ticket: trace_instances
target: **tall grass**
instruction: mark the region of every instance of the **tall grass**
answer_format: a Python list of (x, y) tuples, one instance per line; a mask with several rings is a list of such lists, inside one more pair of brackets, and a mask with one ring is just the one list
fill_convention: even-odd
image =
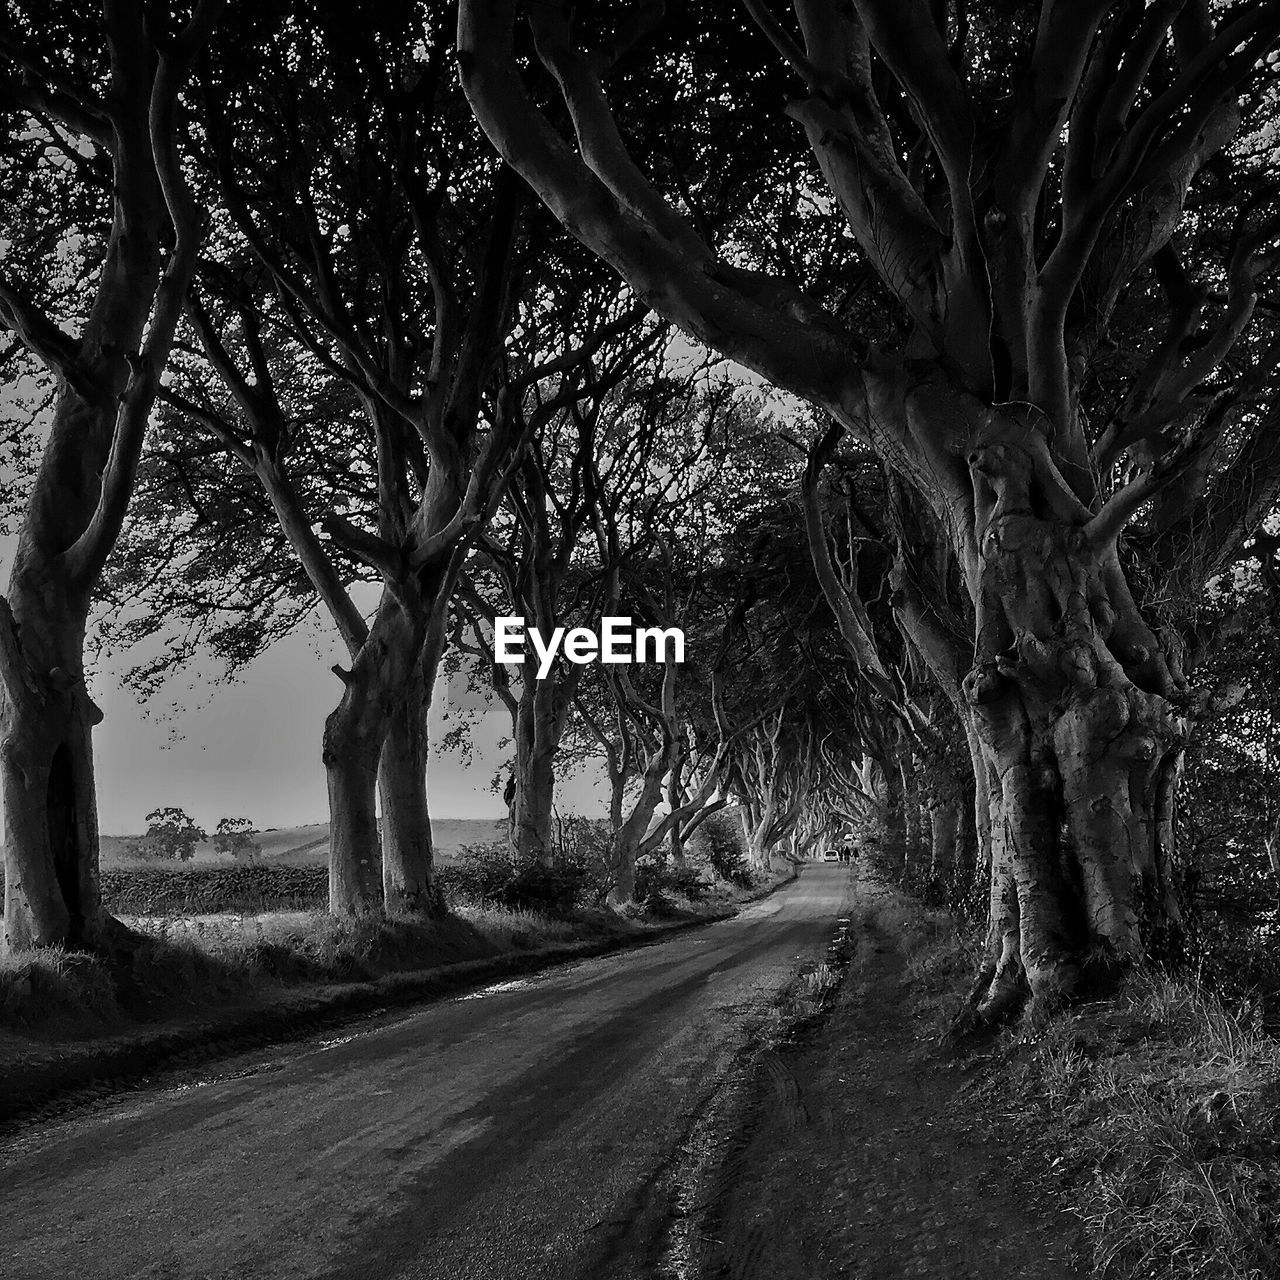
[(120, 1020), (121, 1014), (111, 973), (100, 958), (50, 947), (35, 951), (0, 953), (0, 1026), (25, 1028), (39, 1023), (50, 1028), (75, 1028), (112, 1025)]
[[(1231, 1008), (1199, 982), (1139, 971), (1116, 998), (1063, 1011), (1031, 1040), (1012, 1028), (996, 1042), (989, 1069), (969, 1093), (970, 1102), (1021, 1127), (1027, 1151), (1038, 1149), (1069, 1205), (1082, 1221), (1091, 1248), (1094, 1280), (1276, 1280), (1280, 1275), (1280, 1042), (1263, 1032), (1254, 1007)], [(872, 923), (896, 940), (906, 957), (915, 1013), (929, 1036), (941, 1036), (957, 1012), (977, 966), (977, 937), (882, 884), (863, 897)]]
[(1047, 1119), (1059, 1149), (1057, 1163), (1071, 1170), (1071, 1199), (1092, 1243), (1098, 1280), (1271, 1280), (1280, 1275), (1280, 1046), (1195, 983), (1139, 975), (1120, 999), (1062, 1015), (1033, 1046), (1012, 1079), (1013, 1092)]

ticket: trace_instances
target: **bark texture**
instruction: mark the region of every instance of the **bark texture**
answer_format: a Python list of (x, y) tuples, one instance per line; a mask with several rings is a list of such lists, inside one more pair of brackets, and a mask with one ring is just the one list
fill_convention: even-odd
[(509, 805), (509, 843), (518, 862), (536, 862), (549, 867), (555, 856), (554, 819), (554, 796), (556, 759), (582, 668), (553, 671), (545, 681), (536, 679), (536, 661), (526, 661), (514, 719), (516, 755), (512, 775), (514, 786)]
[(1176, 653), (1145, 624), (1133, 603), (1111, 540), (1095, 538), (1093, 521), (1062, 495), (1041, 462), (1039, 450), (997, 428), (980, 434), (968, 453), (976, 497), (972, 548), (978, 623), (976, 662), (963, 683), (983, 761), (990, 828), (991, 920), (975, 1009), (982, 1017), (996, 1014), (1027, 985), (1041, 1006), (1050, 1007), (1078, 987), (1082, 962), (1114, 967), (1147, 953), (1182, 920), (1172, 868), (1174, 790), (1190, 725), (1188, 700)]
[[(330, 807), (330, 911), (340, 915), (435, 912), (441, 909), (433, 873), (433, 854), (426, 786), (427, 738), (426, 714), (443, 646), (443, 619), (461, 551), (447, 547), (439, 565), (384, 591), (367, 636), (355, 652), (350, 671), (337, 669), (345, 689), (338, 705), (326, 720), (322, 756), (327, 776)], [(376, 813), (379, 789), (383, 800), (381, 831)]]
[(100, 908), (97, 823), (91, 733), (101, 717), (84, 684), (82, 668), (83, 613), (73, 608), (60, 614), (45, 608), (24, 608), (26, 591), (10, 592), (28, 623), (23, 628), (9, 608), (0, 609), (6, 694), (0, 709), (0, 781), (3, 787), (6, 851), (5, 904), (5, 944), (12, 950), (57, 943), (72, 947), (101, 946), (109, 936)]
[(382, 882), (384, 906), (388, 915), (432, 915), (441, 913), (445, 906), (435, 879), (434, 852), (427, 783), (429, 744), (427, 717), (440, 646), (434, 646), (437, 661), (422, 661), (392, 708), (378, 765), (378, 790), (381, 812), (380, 839), (382, 858)]

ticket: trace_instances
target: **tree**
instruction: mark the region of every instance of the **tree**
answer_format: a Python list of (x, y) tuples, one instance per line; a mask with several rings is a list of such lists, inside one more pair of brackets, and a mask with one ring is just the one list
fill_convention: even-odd
[(528, 646), (514, 687), (505, 667), (489, 662), (493, 646), (476, 624), (492, 625), (498, 612), (519, 615), (546, 637), (558, 626), (598, 628), (603, 618), (619, 615), (631, 563), (644, 558), (660, 526), (671, 520), (692, 529), (719, 475), (715, 460), (722, 452), (732, 411), (727, 386), (706, 387), (701, 368), (678, 378), (671, 373), (663, 326), (636, 327), (620, 333), (594, 357), (592, 385), (532, 441), (507, 491), (508, 516), (486, 533), (465, 594), (477, 640), (455, 640), (490, 670), (494, 690), (511, 714), (514, 751), (509, 800), (511, 845), (515, 858), (549, 861), (554, 850), (553, 805), (555, 767), (586, 667), (559, 659), (546, 673)]
[(809, 796), (808, 754), (804, 740), (789, 732), (785, 711), (781, 709), (743, 740), (734, 758), (734, 778), (749, 861), (757, 871), (766, 871), (770, 867), (772, 849), (793, 833), (801, 819)]
[[(232, 402), (230, 419), (194, 402), (181, 406), (208, 426), (262, 485), (294, 551), (335, 622), (350, 654), (350, 666), (335, 668), (344, 692), (326, 723), (322, 752), (330, 795), (330, 909), (338, 913), (439, 911), (444, 907), (434, 886), (426, 783), (425, 713), (443, 640), (448, 603), (468, 540), (485, 515), (523, 422), (500, 401), (483, 433), (483, 398), (513, 317), (521, 196), (509, 174), (476, 148), (474, 134), (441, 70), (446, 45), (437, 19), (412, 5), (366, 12), (355, 25), (341, 6), (321, 6), (304, 14), (267, 15), (261, 35), (266, 58), (247, 52), (254, 92), (233, 94), (213, 84), (201, 103), (229, 225), (256, 267), (249, 276), (211, 272), (192, 315), (201, 346)], [(371, 571), (382, 587), (377, 608), (367, 621), (348, 593), (291, 480), (287, 421), (278, 410), (270, 337), (261, 330), (266, 300), (275, 294), (270, 318), (309, 354), (322, 378), (344, 385), (366, 423), (356, 472), (373, 492), (324, 512), (320, 524), (328, 538)], [(245, 79), (242, 57), (221, 68), (227, 82)], [(375, 815), (379, 790), (385, 813), (380, 836)]]
[[(192, 505), (198, 516), (182, 549), (216, 574), (212, 593), (241, 570), (201, 524), (235, 528), (237, 545), (260, 535), (251, 561), (264, 571), (247, 595), (265, 604), (230, 626), (251, 648), (297, 617), (299, 599), (321, 602), (351, 656), (335, 669), (343, 696), (326, 723), (322, 750), (330, 796), (330, 907), (340, 914), (437, 912), (445, 908), (435, 884), (427, 788), (427, 709), (446, 638), (449, 603), (468, 547), (492, 514), (526, 441), (590, 380), (589, 359), (599, 344), (640, 317), (615, 283), (524, 196), (517, 178), (495, 159), (447, 71), (448, 35), (427, 6), (376, 7), (353, 29), (342, 6), (322, 5), (298, 21), (291, 8), (255, 18), (255, 39), (217, 65), (203, 100), (218, 237), (191, 301), (191, 345), (166, 396), (171, 421), (157, 458), (167, 506)], [(133, 571), (153, 598), (174, 588), (148, 571)], [(380, 589), (371, 611), (352, 584), (369, 582)], [(226, 595), (227, 617), (246, 603)]]
[[(146, 815), (147, 829), (142, 838), (128, 846), (129, 852), (140, 857), (185, 861), (193, 858), (197, 844), (207, 839), (207, 835), (183, 809), (169, 806), (156, 809)], [(219, 824), (219, 831), (227, 820)]]
[[(987, 815), (984, 855), (990, 868), (989, 931), (972, 1013), (991, 1020), (1032, 996), (1035, 1015), (1079, 989), (1086, 959), (1110, 976), (1177, 933), (1181, 914), (1171, 854), (1181, 756), (1201, 699), (1184, 667), (1190, 607), (1280, 493), (1280, 440), (1271, 393), (1274, 318), (1256, 306), (1260, 284), (1276, 269), (1277, 187), (1266, 123), (1276, 94), (1266, 60), (1280, 33), (1280, 6), (1193, 0), (1173, 5), (1054, 0), (1020, 6), (858, 0), (839, 8), (797, 0), (790, 21), (762, 0), (746, 0), (761, 56), (732, 64), (707, 37), (709, 11), (693, 8), (663, 25), (652, 8), (604, 6), (570, 25), (567, 5), (462, 0), (457, 47), (464, 87), (487, 134), (557, 216), (665, 318), (825, 412), (917, 496), (929, 537), (950, 556), (966, 594), (972, 630), (950, 659)], [(669, 95), (668, 132), (701, 132), (733, 102), (746, 104), (738, 123), (776, 144), (775, 112), (755, 112), (763, 79), (754, 70), (770, 47), (799, 90), (785, 112), (798, 127), (791, 194), (824, 189), (811, 221), (839, 224), (847, 251), (843, 278), (811, 273), (801, 244), (775, 219), (779, 190), (757, 185), (759, 235), (711, 243), (698, 222), (699, 181), (650, 162), (630, 101)]]
[(249, 819), (241, 817), (224, 817), (219, 820), (216, 826), (213, 841), (214, 850), (219, 853), (228, 854), (237, 859), (244, 858), (250, 861), (261, 851), (260, 846), (253, 838), (256, 831)]
[[(134, 0), (107, 0), (100, 17), (88, 18), (72, 4), (9, 6), (0, 27), (0, 122), (7, 191), (0, 237), (13, 246), (0, 281), (0, 324), (46, 367), (56, 383), (52, 422), (18, 537), (7, 597), (0, 600), (0, 784), (3, 788), (6, 861), (5, 945), (11, 949), (46, 944), (102, 947), (116, 933), (100, 905), (91, 729), (102, 718), (85, 685), (83, 643), (91, 596), (123, 522), (142, 443), (198, 252), (202, 225), (182, 174), (180, 98), (191, 67), (209, 39), (218, 0), (199, 0), (188, 22), (173, 21), (167, 7)], [(78, 252), (83, 257), (61, 297), (49, 288), (63, 278), (61, 263)]]
[[(678, 861), (683, 841), (724, 798), (717, 796), (729, 745), (715, 707), (721, 667), (734, 630), (735, 615), (719, 619), (706, 587), (725, 530), (754, 498), (744, 486), (726, 487), (723, 461), (748, 418), (723, 382), (701, 391), (668, 379), (654, 379), (612, 405), (611, 421), (587, 456), (585, 481), (596, 570), (605, 589), (593, 603), (601, 616), (628, 616), (645, 627), (699, 634), (706, 649), (718, 655), (714, 667), (685, 655), (683, 667), (669, 646), (662, 665), (602, 665), (574, 689), (577, 726), (604, 758), (610, 794), (612, 901), (625, 904), (635, 896), (637, 858), (659, 856), (664, 839)], [(701, 735), (693, 731), (691, 714), (702, 694), (706, 698)], [(689, 686), (688, 675), (701, 675), (700, 683)], [(657, 816), (664, 798), (668, 812)]]
[(504, 511), (483, 534), (459, 603), (469, 619), (476, 643), (467, 643), (459, 629), (454, 641), (486, 665), (494, 691), (511, 715), (514, 753), (510, 776), (509, 843), (516, 862), (537, 861), (549, 866), (554, 855), (553, 808), (556, 760), (584, 667), (561, 660), (543, 674), (535, 651), (527, 644), (515, 691), (505, 666), (491, 661), (494, 649), (479, 624), (492, 628), (498, 612), (519, 617), (546, 637), (559, 626), (593, 626), (616, 605), (614, 566), (593, 556), (587, 535), (601, 482), (599, 455), (606, 450), (616, 458), (631, 448), (635, 402), (656, 398), (665, 333), (662, 327), (641, 324), (641, 313), (621, 298), (614, 304), (625, 319), (591, 355), (586, 369), (573, 372), (574, 390), (551, 399), (561, 406), (530, 439), (505, 491)]

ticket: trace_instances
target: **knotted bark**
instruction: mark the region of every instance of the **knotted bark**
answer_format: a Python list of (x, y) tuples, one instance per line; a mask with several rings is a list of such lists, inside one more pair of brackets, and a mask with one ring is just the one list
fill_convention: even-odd
[(1170, 653), (1141, 618), (1126, 585), (1112, 538), (1098, 536), (1099, 522), (1061, 487), (1036, 434), (995, 423), (975, 441), (968, 457), (976, 494), (972, 575), (977, 597), (977, 660), (963, 682), (972, 732), (980, 747), (990, 828), (990, 923), (982, 968), (973, 995), (973, 1012), (987, 1020), (1031, 993), (1035, 1012), (1047, 1012), (1080, 988), (1082, 976), (1114, 973), (1178, 929), (1181, 917), (1172, 871), (1174, 790), (1189, 726), (1188, 701), (1174, 651)]

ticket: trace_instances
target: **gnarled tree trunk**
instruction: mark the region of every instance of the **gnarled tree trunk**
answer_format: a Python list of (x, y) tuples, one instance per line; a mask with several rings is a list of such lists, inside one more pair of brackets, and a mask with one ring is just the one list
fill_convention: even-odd
[(922, 848), (922, 815), (916, 768), (909, 744), (904, 744), (900, 749), (898, 768), (900, 780), (903, 823), (903, 872), (909, 872), (917, 866), (920, 860)]
[(986, 768), (991, 854), (991, 920), (974, 1005), (979, 1016), (992, 1017), (1030, 990), (1037, 1010), (1047, 1012), (1078, 987), (1086, 961), (1109, 971), (1143, 955), (1180, 926), (1181, 914), (1170, 862), (1173, 846), (1173, 797), (1189, 722), (1177, 658), (1143, 621), (1132, 600), (1113, 543), (1051, 490), (1035, 447), (1007, 433), (990, 433), (976, 440), (968, 456), (977, 495), (973, 546), (968, 557), (977, 594), (977, 659), (963, 686)]
[(929, 813), (931, 846), (930, 851), (930, 876), (936, 880), (946, 883), (955, 878), (962, 807), (959, 797), (949, 794), (942, 794), (935, 797), (930, 806)]

